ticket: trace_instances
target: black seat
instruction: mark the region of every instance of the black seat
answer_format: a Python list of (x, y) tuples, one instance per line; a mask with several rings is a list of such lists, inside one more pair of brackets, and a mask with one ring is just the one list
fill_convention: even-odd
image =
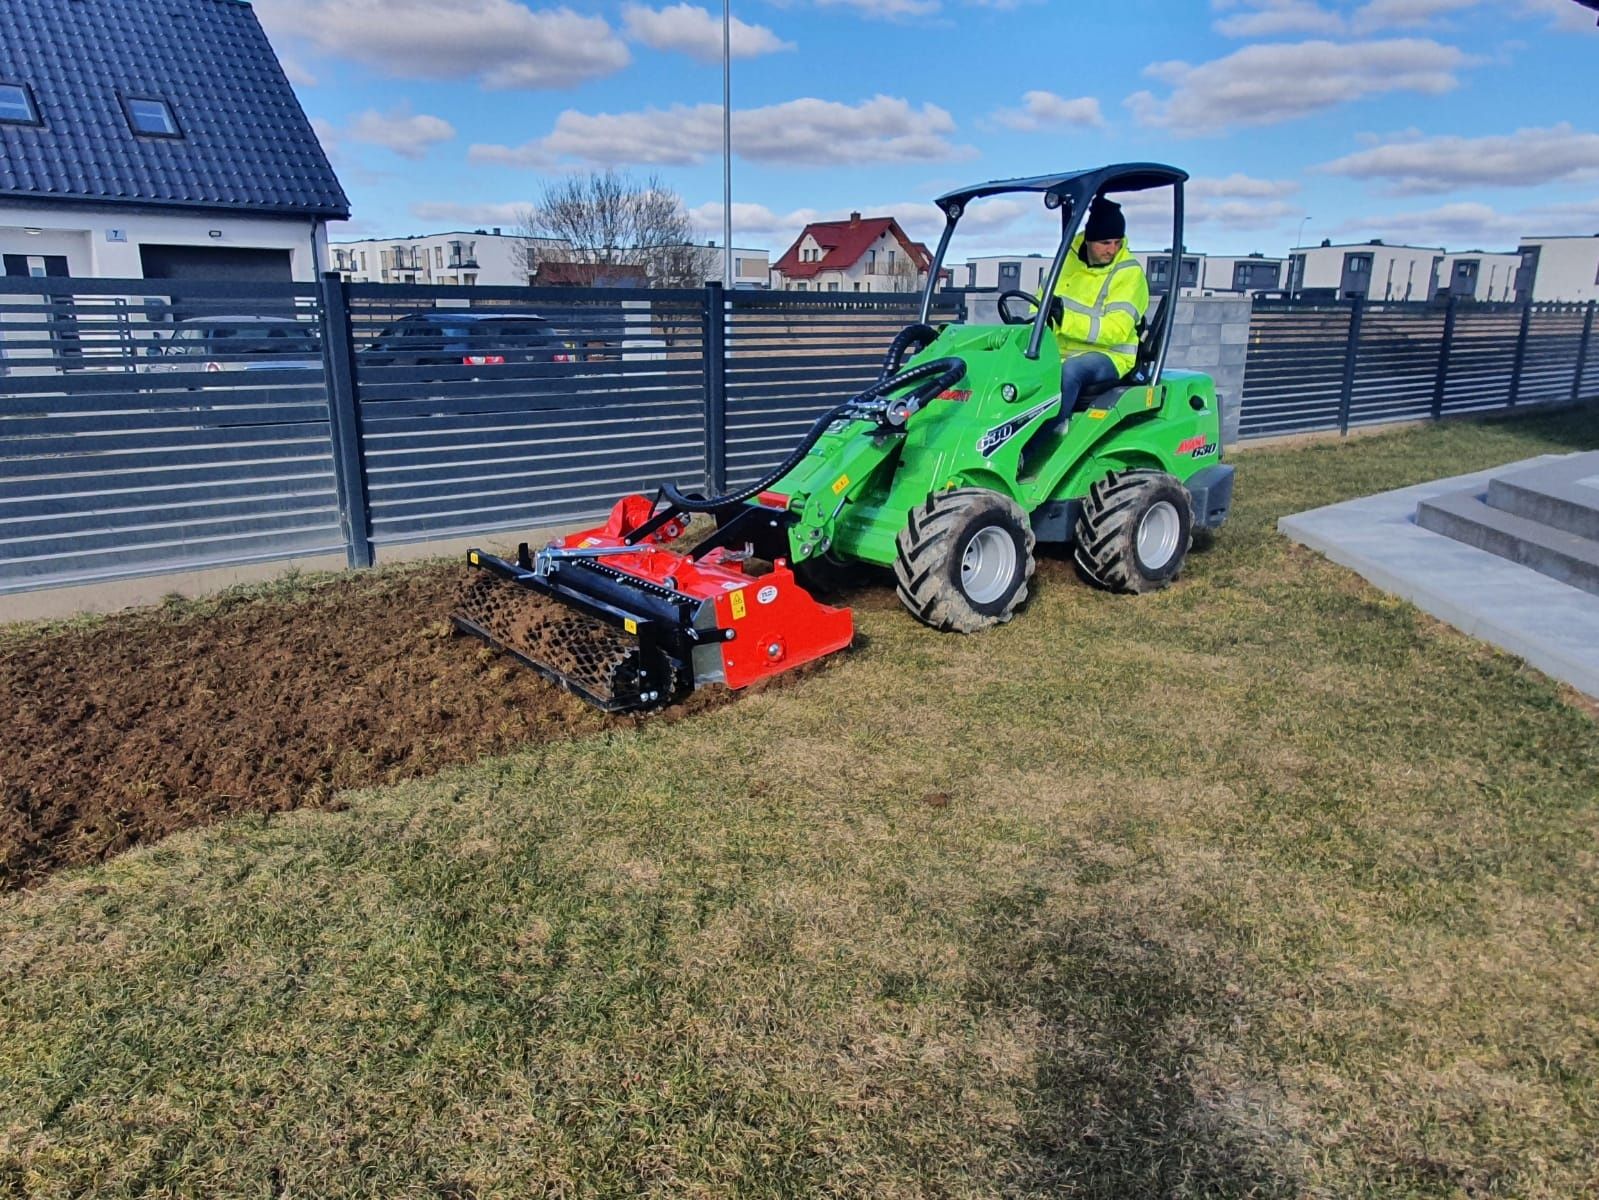
[(1119, 380), (1085, 387), (1080, 394), (1076, 406), (1079, 411), (1087, 406), (1084, 402), (1118, 388), (1148, 385), (1171, 306), (1165, 293), (1155, 300), (1153, 308), (1138, 325), (1139, 338), (1138, 349), (1133, 368)]

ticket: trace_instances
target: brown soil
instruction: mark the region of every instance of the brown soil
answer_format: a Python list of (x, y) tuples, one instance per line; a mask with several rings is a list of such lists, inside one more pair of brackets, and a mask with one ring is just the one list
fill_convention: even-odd
[[(60, 866), (91, 862), (178, 830), (236, 814), (330, 805), (336, 789), (391, 782), (529, 743), (565, 738), (654, 717), (606, 717), (500, 653), (453, 633), (448, 619), (466, 568), (442, 566), (341, 578), (290, 599), (227, 597), (196, 612), (146, 610), (82, 627), (0, 635), (0, 690), (11, 711), (0, 729), (0, 889), (25, 886)], [(709, 687), (665, 716), (672, 720), (729, 701), (727, 690)]]

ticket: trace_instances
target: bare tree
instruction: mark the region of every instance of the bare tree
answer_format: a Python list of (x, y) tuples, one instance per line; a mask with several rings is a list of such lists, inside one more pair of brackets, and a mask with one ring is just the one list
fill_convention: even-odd
[(536, 204), (523, 214), (518, 231), (527, 248), (529, 272), (535, 279), (546, 264), (577, 264), (602, 283), (630, 268), (641, 270), (649, 287), (698, 287), (704, 282), (702, 249), (692, 244), (692, 227), (682, 198), (653, 175), (641, 182), (627, 174), (610, 170), (570, 176), (547, 184)]

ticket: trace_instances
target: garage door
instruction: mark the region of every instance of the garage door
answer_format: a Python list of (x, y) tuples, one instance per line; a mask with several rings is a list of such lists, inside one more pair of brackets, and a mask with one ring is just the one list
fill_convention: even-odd
[(145, 244), (140, 247), (143, 274), (146, 279), (221, 280), (232, 281), (292, 281), (291, 251), (275, 250)]

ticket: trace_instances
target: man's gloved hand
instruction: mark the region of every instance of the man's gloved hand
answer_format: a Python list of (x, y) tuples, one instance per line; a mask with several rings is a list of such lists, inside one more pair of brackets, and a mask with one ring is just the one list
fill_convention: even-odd
[(1058, 330), (1064, 318), (1064, 307), (1060, 296), (1054, 294), (1050, 299), (1047, 319), (1048, 325), (1053, 329)]

